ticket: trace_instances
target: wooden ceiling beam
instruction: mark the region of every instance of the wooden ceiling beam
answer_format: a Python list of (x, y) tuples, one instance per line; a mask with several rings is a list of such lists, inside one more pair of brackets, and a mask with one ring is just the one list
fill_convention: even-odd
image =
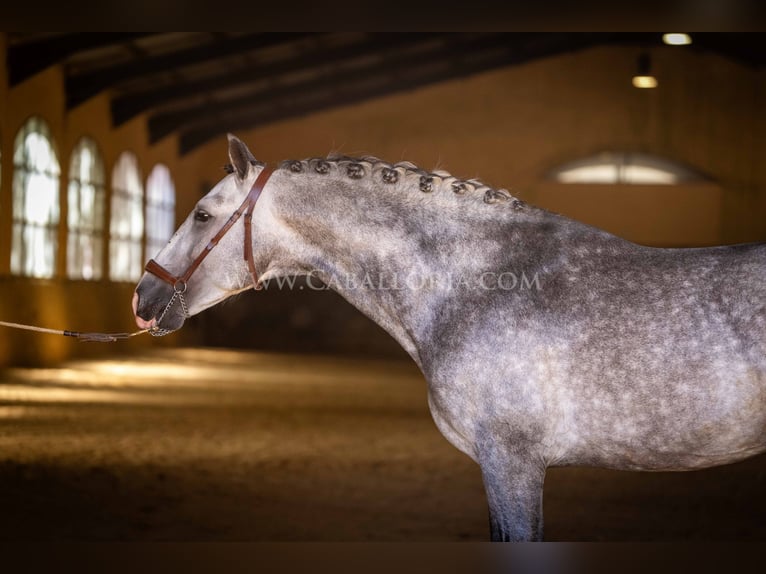
[(407, 54), (392, 57), (388, 52), (380, 54), (380, 62), (374, 66), (352, 71), (335, 67), (317, 77), (295, 84), (275, 87), (251, 94), (215, 102), (198, 104), (174, 111), (155, 114), (149, 117), (148, 124), (150, 141), (154, 143), (185, 125), (214, 122), (219, 115), (245, 112), (275, 102), (293, 99), (296, 95), (305, 96), (334, 87), (338, 89), (349, 83), (368, 80), (387, 75), (394, 75), (400, 70), (423, 62), (440, 61), (466, 49), (475, 49), (488, 41), (494, 45), (507, 43), (507, 39), (500, 39), (496, 34), (486, 38), (482, 38), (481, 42), (466, 43), (460, 41), (460, 36), (449, 36), (444, 39), (444, 43), (414, 57)]
[(61, 63), (74, 53), (127, 42), (150, 34), (148, 33), (73, 33), (41, 39), (16, 45), (12, 44), (8, 46), (7, 57), (9, 80), (10, 88), (53, 65)]
[(202, 94), (209, 94), (222, 89), (243, 85), (272, 77), (309, 69), (320, 66), (329, 66), (341, 61), (387, 51), (398, 46), (420, 42), (433, 37), (447, 35), (443, 33), (424, 33), (412, 34), (387, 33), (370, 35), (369, 41), (355, 44), (316, 50), (286, 61), (275, 62), (253, 67), (245, 73), (239, 71), (201, 80), (179, 82), (147, 91), (115, 97), (112, 102), (112, 118), (114, 125), (120, 125), (139, 114), (151, 108)]
[[(444, 50), (415, 57), (391, 58), (382, 65), (345, 78), (335, 75), (292, 87), (284, 92), (272, 91), (262, 99), (272, 103), (256, 107), (258, 102), (251, 102), (249, 107), (228, 108), (226, 116), (219, 117), (211, 116), (210, 121), (182, 131), (179, 139), (180, 153), (184, 155), (224, 132), (248, 129), (283, 119), (350, 104), (442, 81), (463, 77), (496, 68), (523, 62), (552, 53), (562, 52), (562, 46), (555, 42), (526, 42), (518, 35), (486, 35), (472, 42), (452, 43)], [(577, 42), (567, 44), (567, 50), (576, 50), (592, 45), (596, 40), (593, 36), (582, 35)], [(386, 76), (390, 78), (383, 83), (371, 81)]]
[(69, 76), (66, 82), (67, 108), (73, 108), (107, 88), (124, 81), (173, 71), (202, 62), (223, 58), (240, 53), (245, 53), (301, 39), (311, 34), (308, 33), (261, 33), (236, 37), (218, 41), (214, 40), (209, 43), (153, 56), (149, 56), (86, 73)]

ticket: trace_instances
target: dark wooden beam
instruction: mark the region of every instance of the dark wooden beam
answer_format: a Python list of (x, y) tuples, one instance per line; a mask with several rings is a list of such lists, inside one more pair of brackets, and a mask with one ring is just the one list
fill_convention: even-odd
[(710, 32), (700, 33), (691, 33), (693, 42), (691, 48), (700, 51), (710, 51), (716, 53), (747, 66), (758, 69), (766, 66), (766, 38), (765, 34), (741, 33), (730, 33)]
[[(431, 83), (453, 79), (565, 51), (572, 51), (592, 45), (598, 41), (593, 35), (584, 35), (574, 38), (554, 40), (514, 35), (492, 34), (467, 42), (450, 42), (444, 50), (413, 57), (403, 58), (397, 57), (389, 58), (385, 63), (358, 74), (342, 78), (340, 74), (334, 74), (318, 80), (295, 86), (288, 92), (270, 91), (259, 106), (252, 100), (249, 109), (245, 106), (227, 110), (227, 116), (211, 117), (210, 121), (182, 132), (179, 139), (181, 154), (185, 154), (215, 137), (228, 131), (247, 129), (280, 120), (416, 88)], [(388, 77), (387, 82), (374, 80)]]
[(120, 125), (150, 108), (202, 94), (210, 93), (222, 89), (263, 80), (263, 79), (309, 69), (318, 66), (332, 65), (336, 62), (378, 53), (404, 45), (423, 41), (438, 36), (444, 36), (444, 33), (424, 33), (412, 34), (387, 33), (383, 34), (372, 34), (367, 42), (313, 51), (284, 62), (276, 62), (254, 67), (246, 73), (239, 72), (202, 80), (178, 83), (143, 92), (115, 97), (111, 104), (113, 125)]
[[(331, 86), (342, 85), (359, 78), (369, 78), (394, 72), (401, 66), (411, 65), (411, 56), (401, 56), (393, 60), (386, 52), (381, 52), (380, 62), (371, 68), (367, 68), (363, 71), (350, 71), (336, 67), (313, 79), (284, 87), (279, 86), (239, 97), (220, 100), (216, 102), (199, 104), (168, 112), (151, 115), (148, 121), (150, 143), (154, 143), (185, 125), (204, 122), (206, 118), (215, 118), (224, 112), (228, 114), (249, 110), (265, 103), (276, 102), (291, 98), (297, 94), (310, 94)], [(455, 35), (443, 37), (441, 46), (435, 45), (427, 58), (438, 59), (444, 56), (446, 46), (450, 44), (457, 45), (461, 37)], [(415, 43), (421, 43), (424, 39), (417, 35)], [(353, 57), (358, 57), (360, 51), (356, 50)], [(416, 57), (423, 60), (423, 53)], [(329, 69), (326, 64), (321, 70)]]
[(35, 74), (63, 61), (74, 53), (126, 42), (150, 34), (148, 33), (76, 33), (46, 38), (36, 41), (15, 45), (11, 44), (8, 48), (7, 56), (9, 79), (9, 86), (14, 86)]
[(264, 33), (260, 34), (252, 34), (216, 41), (176, 51), (134, 60), (95, 71), (68, 77), (66, 82), (67, 108), (73, 108), (107, 88), (118, 83), (138, 77), (148, 76), (178, 69), (201, 62), (213, 60), (239, 53), (245, 53), (300, 39), (309, 35), (309, 33)]

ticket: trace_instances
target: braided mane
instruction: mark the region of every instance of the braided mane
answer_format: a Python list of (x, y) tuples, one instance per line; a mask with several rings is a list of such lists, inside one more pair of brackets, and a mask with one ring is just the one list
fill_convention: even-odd
[[(375, 177), (382, 178), (383, 184), (413, 184), (423, 192), (430, 193), (443, 190), (449, 190), (456, 195), (478, 196), (483, 193), (483, 202), (490, 204), (508, 201), (514, 209), (521, 209), (526, 204), (513, 196), (505, 189), (496, 189), (475, 178), (461, 179), (444, 170), (427, 171), (408, 161), (403, 161), (392, 164), (373, 156), (356, 157), (336, 154), (330, 154), (325, 158), (310, 158), (302, 160), (286, 160), (280, 163), (280, 168), (294, 173), (310, 173), (322, 175), (334, 170), (343, 173), (349, 178), (361, 180), (365, 178)], [(230, 163), (222, 167), (226, 173), (233, 173), (234, 169)], [(262, 165), (259, 161), (252, 165)]]
[[(374, 178), (379, 180), (383, 178), (384, 184), (393, 184), (404, 183), (426, 193), (431, 193), (446, 190), (455, 195), (477, 196), (483, 194), (484, 203), (509, 202), (514, 209), (520, 209), (525, 205), (522, 201), (514, 197), (505, 189), (495, 189), (477, 179), (461, 179), (444, 170), (427, 171), (408, 161), (403, 161), (392, 164), (373, 156), (356, 157), (344, 155), (331, 154), (324, 158), (312, 158), (300, 161), (292, 160), (282, 162), (281, 166), (295, 172), (318, 172), (321, 166), (331, 167), (355, 179)], [(393, 174), (394, 171), (397, 175), (396, 179), (390, 180), (385, 177)], [(361, 167), (361, 175), (355, 174)]]

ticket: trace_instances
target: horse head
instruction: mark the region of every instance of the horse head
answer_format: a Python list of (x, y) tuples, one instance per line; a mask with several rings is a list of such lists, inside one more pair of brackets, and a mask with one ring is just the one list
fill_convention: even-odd
[[(180, 328), (187, 317), (194, 315), (236, 293), (258, 284), (252, 253), (251, 220), (255, 203), (270, 174), (266, 167), (256, 160), (245, 144), (233, 135), (229, 135), (229, 158), (231, 163), (226, 168), (228, 174), (208, 193), (198, 203), (164, 248), (146, 265), (146, 271), (137, 285), (132, 303), (136, 324), (156, 335), (163, 335)], [(243, 219), (243, 224), (235, 225), (239, 219)], [(245, 255), (238, 257), (237, 250)]]

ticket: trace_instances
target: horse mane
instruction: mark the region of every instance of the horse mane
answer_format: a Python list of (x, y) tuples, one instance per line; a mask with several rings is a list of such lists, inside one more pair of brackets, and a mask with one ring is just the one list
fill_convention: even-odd
[[(448, 189), (455, 195), (479, 196), (483, 195), (483, 202), (490, 204), (507, 202), (515, 209), (522, 209), (527, 204), (512, 195), (505, 189), (496, 189), (475, 178), (461, 179), (442, 169), (427, 171), (408, 161), (402, 161), (392, 164), (373, 156), (368, 155), (356, 157), (331, 153), (325, 158), (310, 158), (302, 160), (284, 160), (279, 167), (294, 173), (305, 173), (326, 174), (333, 167), (337, 170), (345, 171), (346, 175), (354, 179), (361, 179), (382, 174), (390, 178), (383, 180), (385, 184), (416, 184), (421, 192), (430, 193)], [(228, 174), (234, 173), (234, 167), (228, 162), (222, 169)], [(265, 165), (261, 161), (251, 161), (251, 165)]]
[(461, 179), (442, 169), (427, 171), (408, 161), (401, 161), (393, 164), (369, 155), (356, 157), (332, 153), (325, 158), (310, 158), (302, 160), (286, 160), (280, 163), (280, 168), (297, 174), (302, 173), (321, 175), (333, 170), (353, 179), (361, 180), (373, 178), (384, 185), (403, 185), (407, 187), (414, 187), (422, 192), (429, 194), (447, 190), (453, 195), (472, 197), (482, 197), (484, 202), (490, 204), (507, 203), (515, 209), (521, 209), (525, 206), (524, 202), (513, 196), (505, 189), (496, 189), (475, 178)]

